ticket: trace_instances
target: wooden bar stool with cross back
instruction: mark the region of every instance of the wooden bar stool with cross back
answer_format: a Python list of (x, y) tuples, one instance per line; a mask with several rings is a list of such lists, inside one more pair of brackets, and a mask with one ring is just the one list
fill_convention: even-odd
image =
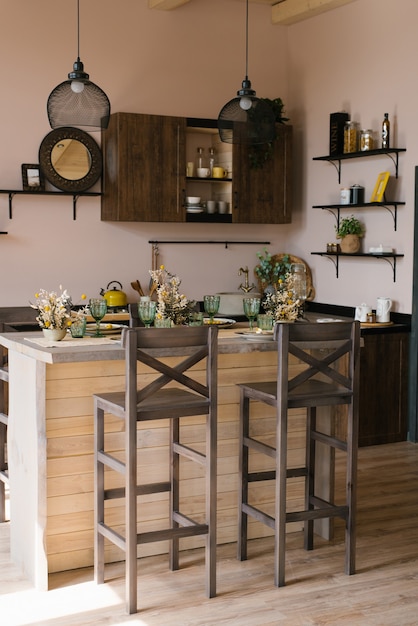
[[(104, 583), (104, 539), (108, 540), (120, 548), (125, 555), (126, 599), (127, 613), (137, 612), (137, 545), (157, 541), (170, 540), (170, 570), (179, 570), (179, 541), (182, 537), (205, 536), (206, 592), (208, 597), (216, 596), (216, 507), (217, 387), (217, 327), (185, 327), (171, 328), (125, 328), (122, 334), (122, 344), (125, 350), (125, 389), (119, 392), (94, 395), (94, 413), (95, 433), (94, 452), (95, 474), (95, 512), (94, 569), (96, 582)], [(141, 455), (141, 450), (137, 450), (137, 423), (160, 419), (169, 420), (170, 478), (165, 482), (143, 483), (140, 474), (137, 483), (137, 455)], [(180, 508), (181, 481), (180, 476), (180, 463), (187, 460), (192, 461), (204, 468), (205, 499), (203, 512), (193, 516)], [(167, 528), (145, 532), (138, 528), (137, 507), (141, 506), (141, 496), (168, 492)], [(202, 451), (182, 442), (180, 423), (181, 417), (205, 415), (205, 440)], [(124, 446), (121, 455), (105, 448), (106, 418), (108, 413), (124, 422)], [(125, 514), (124, 531), (111, 526), (112, 508), (107, 509), (106, 502), (119, 498), (123, 503)], [(119, 488), (107, 486), (111, 471), (122, 475), (124, 486)], [(177, 357), (174, 362), (166, 357)]]
[[(304, 527), (304, 545), (307, 550), (313, 549), (314, 520), (340, 518), (345, 522), (345, 574), (355, 574), (356, 516), (356, 474), (358, 445), (360, 336), (359, 322), (336, 322), (327, 324), (310, 323), (276, 324), (275, 332), (278, 356), (276, 380), (265, 382), (251, 382), (240, 384), (239, 483), (239, 501), (238, 560), (247, 559), (248, 516), (262, 522), (274, 531), (275, 552), (274, 561), (274, 582), (277, 587), (285, 585), (285, 563), (286, 523), (303, 521)], [(316, 492), (315, 475), (315, 457), (317, 443), (343, 451), (346, 459), (345, 496), (343, 504), (335, 504), (332, 493), (328, 501)], [(300, 407), (306, 408), (306, 452), (304, 466), (289, 469), (287, 462), (287, 442), (288, 410)], [(333, 430), (326, 432), (318, 426), (317, 407), (335, 407), (346, 404), (347, 410), (346, 437), (336, 437)], [(275, 409), (275, 441), (270, 441), (255, 433), (257, 418), (250, 419), (250, 401), (265, 403)], [(286, 497), (287, 479), (303, 477), (305, 485), (304, 511), (286, 511)], [(275, 481), (275, 500), (274, 515), (270, 515), (254, 500), (256, 487), (264, 481)], [(250, 470), (250, 455), (261, 454), (270, 458), (272, 469), (261, 471)]]

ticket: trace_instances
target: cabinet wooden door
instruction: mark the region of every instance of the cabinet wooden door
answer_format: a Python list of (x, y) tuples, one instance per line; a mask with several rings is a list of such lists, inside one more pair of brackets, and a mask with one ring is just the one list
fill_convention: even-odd
[(102, 142), (104, 166), (101, 220), (154, 222), (167, 221), (171, 222), (184, 221), (183, 199), (185, 186), (186, 165), (185, 158), (185, 134), (186, 122), (185, 118), (125, 113), (116, 113), (111, 115), (108, 129), (102, 133)]
[(360, 386), (359, 445), (363, 446), (399, 442), (407, 439), (408, 368), (408, 355), (409, 335), (405, 333), (383, 333), (371, 335), (364, 334), (364, 346), (361, 350), (360, 375), (361, 379)]
[(272, 145), (273, 154), (260, 169), (251, 166), (250, 154), (251, 147), (243, 145), (233, 145), (233, 164), (232, 221), (243, 223), (291, 223), (292, 199), (292, 127), (281, 124), (276, 124), (276, 138)]

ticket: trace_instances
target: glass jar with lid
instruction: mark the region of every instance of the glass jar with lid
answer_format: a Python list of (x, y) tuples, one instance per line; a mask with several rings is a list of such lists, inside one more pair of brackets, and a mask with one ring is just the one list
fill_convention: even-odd
[(365, 151), (372, 150), (374, 149), (374, 145), (373, 132), (371, 129), (362, 129), (360, 132), (360, 151)]
[(350, 153), (358, 151), (358, 132), (357, 123), (353, 121), (346, 121), (344, 129), (344, 153)]

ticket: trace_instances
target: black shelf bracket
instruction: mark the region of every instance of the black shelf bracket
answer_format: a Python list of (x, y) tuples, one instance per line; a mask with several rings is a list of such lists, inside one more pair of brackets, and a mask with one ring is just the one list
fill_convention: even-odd
[(329, 205), (313, 205), (312, 208), (325, 210), (331, 213), (334, 217), (336, 221), (337, 231), (340, 223), (340, 214), (341, 210), (365, 208), (374, 207), (386, 209), (391, 214), (394, 225), (394, 231), (397, 231), (397, 207), (405, 205), (405, 202), (387, 201), (385, 197), (384, 202), (374, 202), (358, 204), (347, 204), (343, 205), (339, 204)]
[(396, 267), (398, 258), (402, 258), (405, 256), (402, 254), (390, 253), (383, 254), (377, 253), (348, 253), (316, 252), (311, 252), (312, 255), (316, 255), (326, 257), (330, 259), (333, 263), (336, 271), (336, 278), (340, 277), (339, 276), (339, 259), (343, 257), (368, 257), (385, 260), (391, 266), (393, 275), (393, 282), (396, 282)]
[(44, 195), (69, 196), (73, 197), (73, 220), (76, 220), (76, 214), (77, 202), (80, 197), (95, 197), (103, 195), (101, 192), (76, 192), (54, 191), (39, 191), (13, 190), (0, 190), (0, 194), (8, 194), (9, 219), (12, 219), (12, 215), (13, 199), (16, 194), (25, 195), (31, 195), (35, 196)]
[(314, 157), (313, 160), (329, 161), (335, 168), (338, 175), (338, 183), (341, 184), (341, 162), (344, 160), (356, 158), (361, 158), (385, 155), (391, 159), (395, 167), (395, 177), (398, 178), (399, 153), (406, 151), (406, 148), (390, 148), (388, 149), (379, 149), (340, 154), (341, 155), (329, 155), (318, 157)]
[(11, 192), (11, 190), (8, 195), (8, 199), (9, 215), (9, 219), (12, 219), (12, 210), (13, 198), (15, 194), (15, 192)]

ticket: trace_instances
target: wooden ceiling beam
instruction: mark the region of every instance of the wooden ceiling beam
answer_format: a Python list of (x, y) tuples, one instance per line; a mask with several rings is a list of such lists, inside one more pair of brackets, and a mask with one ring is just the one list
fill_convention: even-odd
[(281, 0), (272, 6), (272, 20), (273, 24), (289, 25), (309, 18), (334, 9), (350, 3), (357, 0)]
[(148, 0), (148, 6), (150, 9), (171, 10), (178, 8), (187, 3), (191, 0)]

